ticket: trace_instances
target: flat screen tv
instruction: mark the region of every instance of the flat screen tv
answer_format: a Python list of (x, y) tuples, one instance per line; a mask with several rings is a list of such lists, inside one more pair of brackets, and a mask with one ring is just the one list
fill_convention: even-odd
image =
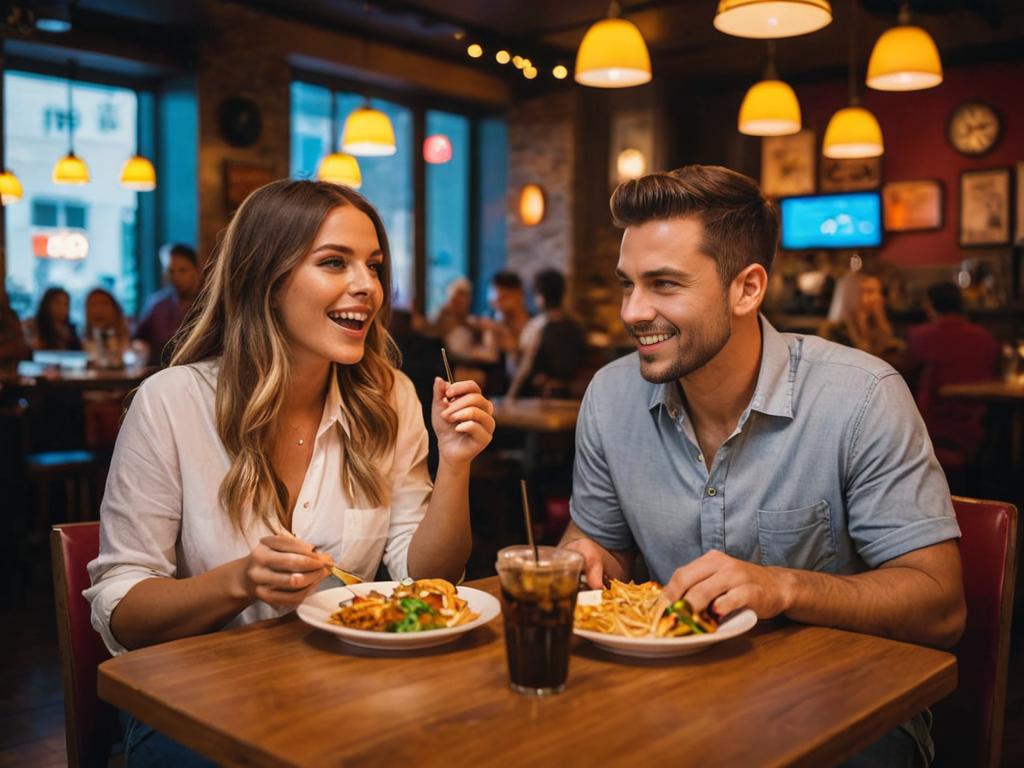
[(871, 191), (783, 198), (780, 204), (781, 213), (782, 247), (790, 250), (871, 248), (880, 246), (882, 241), (881, 200), (878, 192)]

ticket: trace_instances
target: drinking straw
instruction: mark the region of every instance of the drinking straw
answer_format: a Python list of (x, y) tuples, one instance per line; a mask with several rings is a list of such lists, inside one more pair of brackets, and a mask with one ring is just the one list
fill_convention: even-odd
[(530, 507), (525, 479), (521, 479), (520, 484), (523, 510), (527, 536), (529, 545), (533, 551), (535, 563), (539, 563), (539, 555), (537, 546), (534, 538), (531, 517)]

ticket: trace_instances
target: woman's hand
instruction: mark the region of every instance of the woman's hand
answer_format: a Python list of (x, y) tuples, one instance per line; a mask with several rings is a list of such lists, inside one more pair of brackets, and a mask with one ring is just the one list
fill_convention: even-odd
[(303, 601), (329, 573), (328, 566), (333, 564), (329, 556), (315, 551), (311, 545), (289, 534), (280, 534), (264, 537), (244, 561), (243, 575), (245, 592), (251, 599), (263, 601), (277, 608), (294, 607)]
[(432, 423), (438, 442), (439, 456), (442, 461), (455, 466), (467, 464), (481, 452), (491, 441), (495, 425), (492, 415), (494, 406), (481, 393), (479, 385), (472, 381), (458, 381), (450, 385), (442, 379), (435, 377), (432, 408)]

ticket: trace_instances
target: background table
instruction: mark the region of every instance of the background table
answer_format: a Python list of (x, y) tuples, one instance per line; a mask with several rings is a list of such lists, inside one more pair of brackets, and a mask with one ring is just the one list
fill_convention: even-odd
[[(825, 765), (845, 759), (956, 687), (955, 657), (936, 650), (855, 633), (791, 624), (765, 626), (696, 655), (668, 660), (645, 660), (609, 655), (580, 640), (574, 649), (566, 693), (548, 698), (524, 697), (509, 690), (500, 617), (452, 645), (399, 656), (352, 648), (292, 617), (139, 650), (103, 663), (98, 674), (100, 696), (221, 764), (274, 766), (373, 765), (602, 765), (613, 759), (640, 765)], [(472, 585), (494, 593), (496, 578)]]
[(497, 398), (493, 401), (496, 427), (538, 432), (571, 432), (575, 427), (581, 403), (579, 400), (546, 399), (540, 398), (525, 398), (512, 400)]

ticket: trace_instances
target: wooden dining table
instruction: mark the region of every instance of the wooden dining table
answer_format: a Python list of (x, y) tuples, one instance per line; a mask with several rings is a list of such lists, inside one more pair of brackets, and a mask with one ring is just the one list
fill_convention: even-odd
[[(461, 765), (577, 765), (826, 766), (855, 754), (903, 721), (955, 690), (956, 659), (950, 654), (920, 646), (847, 631), (774, 621), (690, 656), (657, 660), (612, 655), (576, 637), (565, 693), (538, 699), (509, 690), (501, 617), (448, 645), (407, 653), (366, 650), (349, 646), (291, 616), (129, 652), (99, 666), (99, 696), (219, 764), (264, 766)], [(493, 577), (469, 585), (496, 595), (498, 583)]]

